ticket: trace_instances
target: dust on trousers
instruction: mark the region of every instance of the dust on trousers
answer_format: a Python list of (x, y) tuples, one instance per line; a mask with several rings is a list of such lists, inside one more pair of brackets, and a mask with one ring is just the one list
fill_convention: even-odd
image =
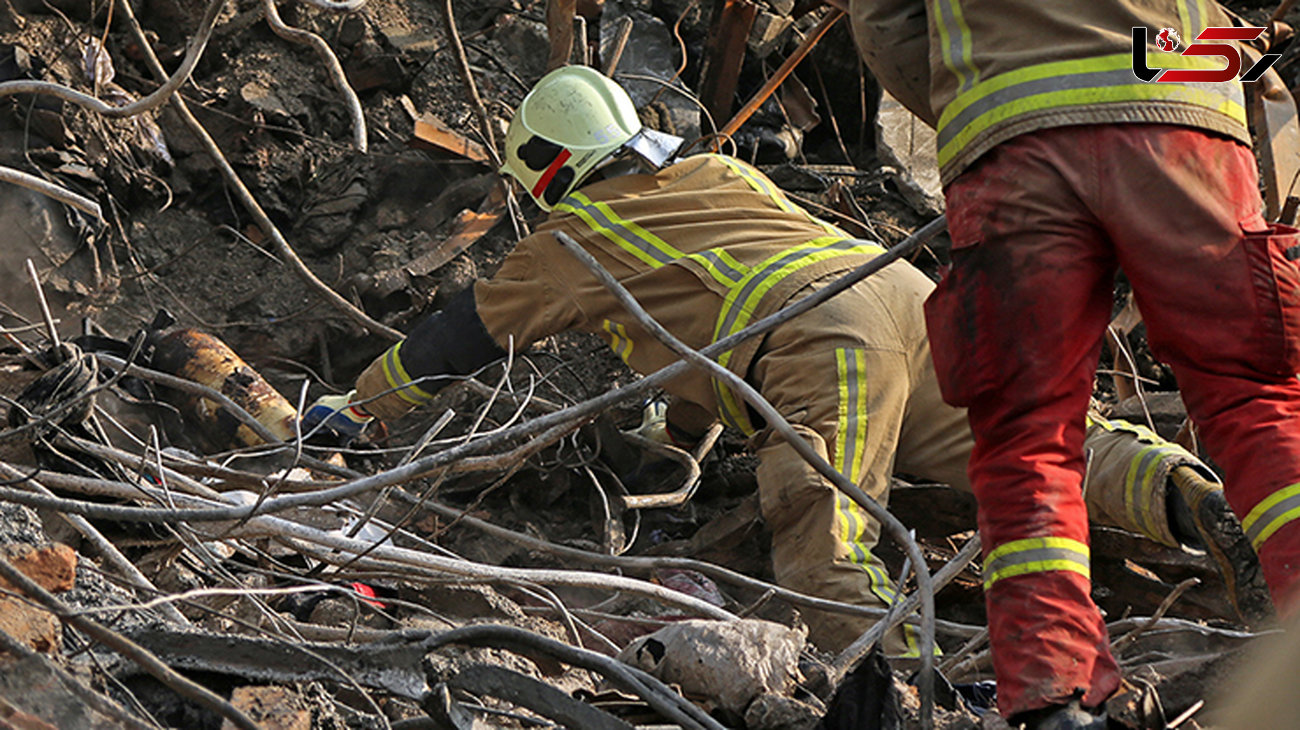
[[(965, 411), (943, 403), (925, 333), (921, 303), (934, 285), (911, 265), (899, 262), (769, 334), (757, 354), (750, 380), (828, 462), (879, 502), (887, 505), (891, 474), (901, 472), (969, 492), (966, 470), (973, 442)], [(772, 536), (772, 565), (779, 585), (851, 604), (885, 608), (895, 600), (898, 591), (876, 549), (881, 525), (827, 481), (782, 438), (765, 430), (753, 439), (760, 461), (757, 476), (763, 515)], [(1142, 534), (1165, 545), (1177, 545), (1165, 510), (1169, 471), (1183, 464), (1205, 469), (1190, 453), (1147, 430), (1094, 418), (1086, 446), (1093, 454), (1086, 507), (1094, 522)], [(811, 610), (804, 615), (813, 641), (825, 650), (840, 651), (873, 625), (875, 618)], [(884, 636), (884, 649), (890, 656), (917, 656), (920, 642), (912, 629), (897, 629)], [(807, 286), (796, 298), (815, 290), (822, 282)]]
[(1131, 282), (1156, 356), (1173, 367), (1188, 409), (1212, 457), (1225, 470), (1227, 497), (1257, 549), (1279, 612), (1296, 612), (1300, 561), (1300, 357), (1300, 273), (1291, 257), (1300, 241), (1294, 229), (1268, 225), (1261, 217), (1255, 163), (1249, 148), (1226, 138), (1185, 127), (1138, 124), (1063, 127), (1026, 133), (998, 146), (956, 178), (945, 191), (954, 246), (952, 268), (925, 307), (939, 380), (947, 402), (967, 407), (976, 440), (969, 469), (985, 546), (986, 597), (1001, 712), (1007, 716), (1064, 701), (1079, 692), (1085, 705), (1096, 706), (1117, 688), (1119, 675), (1098, 610), (1090, 599), (1087, 514), (1080, 493), (1083, 471), (1084, 416), (1110, 310), (1114, 272), (1121, 266)]

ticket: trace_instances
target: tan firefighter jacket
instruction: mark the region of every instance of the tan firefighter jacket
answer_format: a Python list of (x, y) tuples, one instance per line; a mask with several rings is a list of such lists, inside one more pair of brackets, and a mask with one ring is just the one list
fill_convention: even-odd
[[(1213, 0), (1090, 0), (1068, 3), (1046, 0), (850, 0), (853, 29), (860, 55), (884, 88), (937, 130), (937, 154), (944, 185), (992, 147), (1017, 135), (1038, 129), (1082, 124), (1161, 123), (1196, 127), (1227, 135), (1250, 145), (1241, 83), (1143, 83), (1132, 71), (1132, 27), (1147, 27), (1146, 64), (1151, 68), (1224, 68), (1222, 57), (1179, 55), (1205, 27), (1233, 25), (1225, 13)], [(1158, 51), (1153, 41), (1162, 28), (1174, 28), (1183, 42), (1174, 52)]]
[[(476, 283), (471, 303), (475, 320), (502, 351), (523, 351), (540, 338), (571, 329), (596, 333), (637, 372), (651, 373), (680, 359), (629, 317), (622, 305), (550, 233), (565, 230), (621, 282), (662, 325), (692, 348), (701, 348), (773, 312), (810, 284), (859, 265), (884, 252), (879, 246), (854, 240), (792, 204), (766, 176), (733, 158), (699, 154), (652, 174), (623, 176), (590, 184), (560, 203), (536, 233), (520, 241), (493, 278)], [(1176, 544), (1165, 514), (1166, 475), (1177, 464), (1197, 462), (1185, 452), (1143, 431), (1098, 420), (1090, 427), (1088, 447), (1095, 452), (1088, 509), (1104, 523), (1142, 533), (1166, 544)], [(418, 330), (380, 356), (358, 377), (356, 399), (372, 415), (388, 421), (431, 399), (434, 388), (412, 373), (429, 372), (419, 355), (403, 351), (423, 334)], [(879, 306), (879, 333), (903, 331), (905, 338), (925, 338), (918, 310), (933, 285), (903, 261), (857, 286)], [(713, 413), (750, 435), (756, 427), (736, 396), (703, 373), (691, 369), (666, 385), (666, 390), (688, 403), (672, 417), (679, 427), (703, 429)], [(784, 327), (801, 326), (811, 352), (846, 327), (875, 329), (872, 323), (829, 316), (834, 307), (822, 307), (823, 318), (808, 316)], [(461, 315), (422, 333), (439, 342), (436, 351), (464, 347), (470, 338)], [(969, 453), (970, 435), (964, 418), (937, 418), (956, 430), (931, 445), (957, 451), (963, 464)], [(746, 377), (762, 339), (756, 336), (719, 360), (735, 373)], [(933, 390), (936, 406), (960, 417), (961, 412), (940, 403), (932, 369), (927, 377), (906, 387)], [(462, 374), (492, 359), (486, 356), (468, 368), (450, 362), (439, 371)], [(809, 399), (835, 396), (836, 373), (830, 373), (829, 391), (809, 395)], [(901, 274), (915, 275), (924, 285), (899, 281)], [(888, 390), (882, 383), (866, 381), (871, 392)]]
[[(882, 247), (849, 238), (847, 234), (806, 214), (764, 175), (737, 159), (718, 155), (696, 155), (651, 174), (629, 175), (588, 184), (561, 202), (534, 234), (520, 241), (493, 278), (476, 284), (475, 303), (480, 318), (497, 345), (521, 351), (540, 338), (572, 328), (597, 334), (636, 372), (651, 373), (680, 359), (647, 333), (578, 260), (564, 250), (550, 231), (564, 230), (590, 252), (661, 324), (692, 348), (704, 347), (776, 311), (796, 291), (816, 279), (852, 268), (883, 252)], [(751, 434), (755, 430), (741, 401), (725, 387), (695, 370), (670, 381), (665, 390), (716, 413), (729, 425)], [(761, 338), (755, 337), (718, 358), (724, 366), (744, 377)]]

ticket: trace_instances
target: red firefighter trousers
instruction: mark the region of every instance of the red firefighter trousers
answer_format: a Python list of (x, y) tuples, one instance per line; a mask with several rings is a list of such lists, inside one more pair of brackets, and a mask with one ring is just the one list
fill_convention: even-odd
[(1190, 414), (1200, 428), (1209, 454), (1225, 470), (1227, 495), (1260, 554), (1267, 580), (1282, 613), (1295, 612), (1300, 563), (1300, 329), (1300, 273), (1290, 257), (1300, 255), (1296, 230), (1266, 224), (1261, 216), (1254, 159), (1247, 147), (1188, 127), (1139, 124), (1066, 127), (1027, 133), (998, 146), (950, 184), (945, 192), (954, 247), (952, 268), (925, 306), (939, 383), (948, 403), (966, 407), (976, 442), (969, 466), (985, 548), (985, 585), (1000, 711), (1007, 717), (1079, 696), (1088, 707), (1101, 703), (1119, 684), (1102, 617), (1090, 597), (1087, 520), (1082, 495), (1084, 416), (1111, 307), (1114, 273), (1121, 266), (1132, 284), (1155, 354), (1173, 367)]

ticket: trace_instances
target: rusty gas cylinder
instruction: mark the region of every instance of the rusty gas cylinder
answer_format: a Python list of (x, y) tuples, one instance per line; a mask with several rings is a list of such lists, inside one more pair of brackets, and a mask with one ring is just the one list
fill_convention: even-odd
[[(154, 348), (152, 363), (155, 369), (207, 386), (220, 392), (244, 409), (280, 440), (293, 440), (297, 413), (293, 406), (225, 343), (214, 336), (192, 329), (182, 329), (151, 337)], [(211, 446), (222, 449), (263, 444), (264, 440), (215, 401), (186, 393), (174, 393), (177, 404), (196, 423)]]

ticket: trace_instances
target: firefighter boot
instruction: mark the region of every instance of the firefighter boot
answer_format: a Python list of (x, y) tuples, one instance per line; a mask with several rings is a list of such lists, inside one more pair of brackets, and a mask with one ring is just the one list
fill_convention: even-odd
[(1051, 706), (1023, 714), (1012, 720), (1011, 726), (1025, 730), (1104, 730), (1107, 726), (1107, 716), (1103, 709), (1098, 708), (1094, 711), (1082, 707), (1078, 699), (1071, 699), (1067, 704)]
[(1185, 465), (1173, 468), (1169, 479), (1177, 489), (1169, 491), (1172, 520), (1175, 530), (1183, 541), (1206, 550), (1219, 568), (1228, 591), (1228, 597), (1244, 623), (1253, 625), (1273, 616), (1273, 606), (1258, 557), (1228, 504), (1220, 486), (1207, 480), (1193, 468)]

